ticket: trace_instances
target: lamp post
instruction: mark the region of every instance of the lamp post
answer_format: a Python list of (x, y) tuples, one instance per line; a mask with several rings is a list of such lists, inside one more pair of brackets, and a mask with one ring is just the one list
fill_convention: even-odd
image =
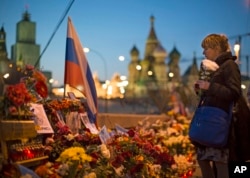
[[(132, 103), (132, 107), (133, 113), (136, 113), (136, 103), (135, 101), (137, 96), (136, 95), (137, 82), (138, 78), (137, 79), (138, 74), (137, 74), (142, 68), (142, 66), (138, 63), (136, 63), (134, 67), (135, 67), (135, 71), (138, 72), (132, 77), (134, 77), (132, 81), (132, 83), (130, 79), (129, 78), (130, 83), (128, 84), (132, 87), (128, 87), (130, 88), (130, 92), (129, 96), (132, 97), (133, 102)], [(125, 56), (121, 55), (118, 58), (118, 60), (122, 62), (126, 60)]]
[[(242, 64), (241, 63), (243, 57), (242, 52), (243, 47), (242, 45), (242, 41), (243, 37), (245, 37), (250, 36), (250, 33), (244, 33), (246, 34), (242, 34), (231, 37), (228, 39), (232, 38), (236, 38), (236, 43), (234, 45), (234, 50), (237, 57), (237, 60), (238, 64)], [(248, 79), (249, 73), (249, 57), (248, 55), (244, 55), (245, 58), (246, 56), (246, 72), (247, 80), (250, 80)], [(242, 80), (241, 88), (243, 89), (243, 93), (247, 93), (244, 91), (246, 88), (246, 80)], [(240, 68), (241, 70), (241, 67)]]
[(237, 61), (236, 61), (239, 65), (241, 62), (242, 53), (241, 55), (242, 49), (242, 38), (245, 37), (250, 36), (250, 33), (244, 33), (246, 34), (242, 34), (229, 37), (229, 39), (236, 39), (236, 41), (234, 45), (234, 50), (237, 57)]
[[(105, 59), (101, 53), (97, 51), (90, 48), (85, 47), (84, 49), (83, 47), (84, 52), (87, 53), (92, 52), (99, 56), (102, 61), (103, 61), (104, 65), (105, 84), (106, 84), (107, 76), (107, 64)], [(107, 89), (109, 88), (106, 88), (105, 95), (105, 105), (104, 109), (105, 107), (105, 112), (108, 113), (108, 100), (107, 95), (108, 97), (107, 91), (108, 93)]]
[(236, 43), (234, 45), (234, 50), (235, 54), (237, 57), (236, 63), (239, 64), (240, 64), (240, 54), (239, 56), (240, 52), (240, 44), (237, 40)]

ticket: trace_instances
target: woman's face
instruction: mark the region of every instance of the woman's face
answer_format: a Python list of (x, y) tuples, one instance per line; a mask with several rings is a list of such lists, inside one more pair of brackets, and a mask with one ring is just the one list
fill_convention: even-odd
[(204, 48), (203, 53), (206, 58), (210, 60), (215, 61), (216, 59), (219, 55), (219, 51), (215, 48), (216, 49), (208, 48)]

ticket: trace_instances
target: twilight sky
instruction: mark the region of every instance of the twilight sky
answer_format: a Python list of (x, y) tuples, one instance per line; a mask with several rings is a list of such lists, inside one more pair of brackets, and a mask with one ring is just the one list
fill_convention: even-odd
[[(152, 14), (155, 18), (154, 28), (158, 39), (167, 52), (170, 53), (175, 45), (181, 54), (181, 72), (184, 73), (187, 67), (191, 64), (194, 51), (197, 57), (202, 57), (202, 49), (200, 46), (201, 41), (208, 33), (222, 33), (230, 37), (230, 41), (232, 48), (238, 36), (242, 36), (241, 67), (242, 73), (246, 73), (246, 55), (250, 55), (250, 36), (243, 35), (250, 32), (250, 21), (249, 6), (250, 0), (75, 0), (70, 10), (60, 26), (50, 44), (41, 59), (41, 64), (42, 70), (49, 70), (53, 72), (53, 78), (63, 85), (64, 75), (65, 54), (67, 23), (67, 17), (71, 17), (73, 23), (83, 46), (94, 50), (86, 55), (91, 69), (93, 73), (97, 73), (100, 79), (106, 79), (104, 63), (107, 63), (107, 79), (111, 79), (114, 73), (122, 75), (127, 75), (127, 70), (130, 57), (130, 51), (135, 44), (140, 53), (140, 58), (144, 57), (145, 44), (150, 30), (150, 17)], [(16, 23), (21, 20), (22, 15), (26, 8), (31, 15), (31, 21), (36, 22), (36, 43), (40, 45), (42, 53), (58, 23), (69, 4), (70, 0), (0, 0), (0, 25), (3, 25), (7, 35), (7, 44), (8, 56), (10, 59), (11, 47), (15, 42)], [(122, 62), (117, 59), (121, 55), (125, 56), (126, 60)]]

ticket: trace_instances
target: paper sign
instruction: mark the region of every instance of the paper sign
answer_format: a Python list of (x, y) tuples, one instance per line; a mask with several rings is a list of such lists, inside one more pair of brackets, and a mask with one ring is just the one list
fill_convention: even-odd
[(34, 115), (35, 113), (34, 121), (36, 128), (38, 134), (41, 134), (54, 133), (54, 132), (50, 124), (50, 122), (49, 122), (43, 106), (42, 104), (31, 103), (31, 108), (29, 109), (33, 110)]
[(79, 116), (80, 114), (80, 118), (82, 122), (85, 126), (85, 127), (89, 129), (92, 134), (98, 134), (99, 132), (94, 123), (90, 123), (90, 121), (87, 115), (87, 113), (80, 113)]
[(111, 137), (108, 132), (106, 126), (104, 125), (99, 133), (99, 137), (101, 141), (103, 144), (107, 144), (108, 142), (111, 138)]
[(117, 124), (115, 126), (117, 133), (122, 134), (128, 135), (128, 132), (127, 134), (128, 130), (129, 129), (126, 129)]

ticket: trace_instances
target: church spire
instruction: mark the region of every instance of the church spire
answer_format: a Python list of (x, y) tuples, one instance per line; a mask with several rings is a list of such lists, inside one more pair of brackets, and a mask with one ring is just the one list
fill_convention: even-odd
[(3, 25), (0, 30), (0, 59), (7, 58), (6, 42), (6, 35)]
[(24, 18), (21, 20), (26, 21), (30, 21), (30, 14), (28, 12), (29, 6), (27, 3), (25, 6), (25, 11), (22, 16)]
[(145, 58), (149, 58), (147, 57), (152, 56), (152, 54), (155, 48), (158, 46), (159, 42), (158, 42), (156, 34), (154, 28), (154, 23), (155, 19), (154, 16), (151, 16), (150, 19), (150, 30), (146, 43), (145, 54)]
[(149, 36), (148, 37), (148, 41), (157, 41), (157, 37), (154, 29), (154, 23), (155, 19), (154, 16), (151, 16), (150, 19), (151, 26)]
[(30, 15), (27, 10), (24, 12), (22, 18), (23, 16), (23, 21), (30, 21)]

